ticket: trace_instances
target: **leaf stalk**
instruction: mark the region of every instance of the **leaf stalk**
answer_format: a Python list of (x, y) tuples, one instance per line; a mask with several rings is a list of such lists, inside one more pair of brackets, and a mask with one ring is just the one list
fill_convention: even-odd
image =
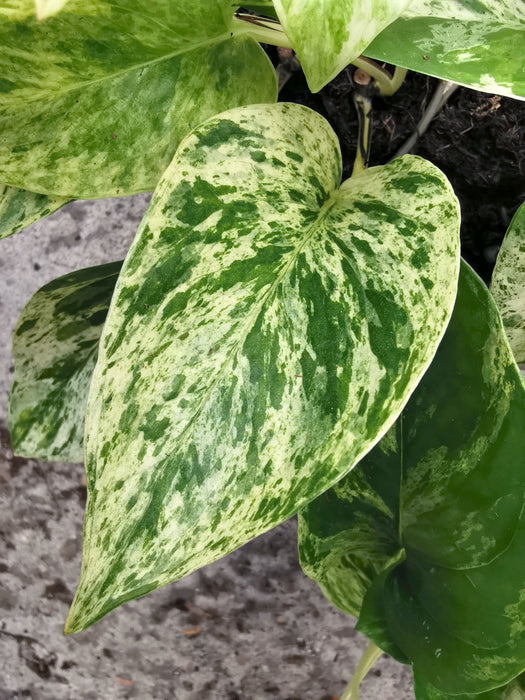
[(340, 697), (340, 700), (359, 700), (359, 687), (361, 683), (376, 662), (382, 654), (382, 651), (372, 642), (370, 642), (362, 657), (352, 678), (349, 684), (345, 689)]

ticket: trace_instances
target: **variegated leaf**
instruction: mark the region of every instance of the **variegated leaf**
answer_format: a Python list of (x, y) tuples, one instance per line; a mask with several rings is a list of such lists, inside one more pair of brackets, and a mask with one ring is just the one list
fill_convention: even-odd
[(40, 22), (60, 12), (68, 0), (35, 0), (35, 6), (37, 18)]
[(521, 98), (525, 98), (525, 73), (523, 69), (523, 56), (525, 48), (525, 0), (483, 0), (474, 3), (463, 0), (446, 0), (442, 2), (431, 0), (414, 0), (408, 7), (403, 16), (387, 27), (364, 51), (367, 56), (436, 77), (453, 81), (482, 91)]
[(495, 304), (483, 283), (467, 265), (462, 266), (457, 301), (448, 329), (431, 365), (405, 407), (396, 425), (350, 474), (301, 512), (299, 533), (301, 560), (306, 573), (319, 582), (326, 596), (342, 610), (359, 614), (358, 628), (384, 650), (402, 662), (411, 663), (421, 686), (430, 684), (444, 694), (483, 693), (508, 683), (525, 669), (525, 518), (524, 514), (525, 478), (525, 388), (507, 343)]
[(20, 231), (42, 218), (49, 215), (63, 206), (70, 200), (60, 197), (42, 195), (12, 187), (0, 185), (0, 240)]
[(13, 351), (15, 366), (14, 380), (9, 399), (9, 426), (14, 453), (18, 455), (48, 460), (78, 462), (83, 460), (84, 419), (89, 387), (97, 356), (98, 344), (113, 291), (122, 263), (116, 262), (74, 272), (48, 283), (33, 296), (23, 310), (13, 334)]
[(297, 105), (279, 104), (236, 109), (209, 120), (184, 140), (156, 192), (126, 260), (101, 341), (101, 350), (88, 401), (86, 457), (88, 495), (82, 575), (66, 628), (69, 633), (83, 629), (121, 603), (167, 583), (227, 553), (284, 520), (346, 473), (391, 425), (430, 361), (452, 312), (458, 266), (458, 203), (444, 175), (429, 163), (411, 156), (362, 173), (340, 185), (341, 161), (336, 135), (319, 115)]
[(359, 56), (375, 37), (392, 22), (399, 17), (411, 0), (373, 0), (367, 3), (360, 0), (281, 0), (274, 0), (274, 5), (281, 23), (285, 30), (300, 60), (311, 90), (318, 91), (331, 80), (354, 59)]
[(511, 348), (518, 363), (525, 364), (525, 202), (520, 207), (513, 218), (505, 237), (498, 255), (491, 282), (491, 291), (497, 303)]
[(39, 24), (31, 11), (24, 17), (25, 0), (18, 0), (7, 14), (0, 14), (0, 180), (11, 186), (64, 197), (97, 198), (152, 190), (183, 136), (206, 118), (232, 106), (257, 102), (273, 102), (276, 98), (275, 72), (260, 46), (248, 36), (248, 23), (234, 23), (234, 8), (228, 0), (134, 0), (118, 4), (105, 0), (70, 0), (59, 14)]
[(417, 700), (523, 700), (525, 697), (525, 673), (503, 686), (478, 694), (455, 694), (453, 695), (440, 691), (430, 684), (416, 677), (414, 679), (414, 692)]

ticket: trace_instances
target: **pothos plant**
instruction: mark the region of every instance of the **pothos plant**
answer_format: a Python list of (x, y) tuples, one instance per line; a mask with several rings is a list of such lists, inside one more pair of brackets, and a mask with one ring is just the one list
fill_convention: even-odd
[[(372, 643), (344, 697), (357, 697), (359, 681), (382, 650), (413, 667), (416, 698), (522, 698), (525, 661), (524, 450), (525, 388), (516, 363), (525, 361), (524, 208), (516, 214), (500, 257), (491, 293), (459, 256), (459, 207), (446, 177), (431, 163), (409, 155), (369, 170), (361, 152), (352, 177), (341, 184), (342, 163), (336, 136), (321, 116), (295, 104), (276, 104), (276, 75), (259, 42), (294, 48), (312, 90), (318, 90), (351, 62), (368, 72), (380, 92), (394, 91), (405, 67), (506, 96), (524, 97), (524, 1), (273, 0), (238, 6), (227, 0), (131, 0), (123, 6), (104, 0), (37, 0), (38, 20), (30, 0), (9, 0), (0, 6), (0, 182), (0, 237), (11, 235), (72, 199), (106, 197), (156, 190), (125, 261), (74, 272), (43, 287), (26, 305), (14, 333), (15, 377), (9, 404), (9, 422), (15, 453), (45, 459), (85, 462), (88, 491), (81, 578), (65, 632), (80, 632), (117, 606), (193, 571), (299, 512), (300, 563), (334, 605), (354, 615)], [(365, 152), (366, 117), (360, 141)], [(390, 75), (381, 61), (398, 67)]]

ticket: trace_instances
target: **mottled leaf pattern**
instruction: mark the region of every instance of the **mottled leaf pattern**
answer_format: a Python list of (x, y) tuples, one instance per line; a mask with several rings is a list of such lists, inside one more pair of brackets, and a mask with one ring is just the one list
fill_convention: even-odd
[(69, 197), (92, 198), (129, 194), (154, 189), (162, 171), (167, 167), (181, 138), (204, 119), (223, 110), (242, 104), (275, 101), (276, 85), (274, 69), (259, 45), (242, 32), (250, 31), (247, 22), (233, 34), (233, 8), (228, 0), (134, 0), (118, 4), (105, 0), (70, 0), (59, 14), (39, 24), (32, 11), (23, 18), (24, 1), (19, 0), (19, 11), (0, 15), (0, 180), (7, 184), (32, 191)]
[(491, 283), (491, 291), (497, 303), (511, 348), (518, 363), (525, 364), (525, 204), (522, 204), (513, 218), (500, 249), (494, 270)]
[(40, 22), (58, 13), (64, 6), (69, 0), (35, 0), (35, 6), (37, 18)]
[(157, 190), (123, 268), (101, 342), (101, 352), (88, 400), (86, 462), (89, 489), (82, 576), (66, 629), (77, 632), (123, 602), (162, 585), (216, 559), (292, 515), (298, 507), (330, 486), (372, 446), (392, 423), (430, 361), (452, 311), (458, 265), (458, 206), (444, 175), (424, 160), (410, 156), (365, 172), (339, 186), (342, 165), (336, 136), (321, 116), (297, 105), (279, 104), (233, 110), (210, 120), (184, 140)]
[(42, 195), (12, 187), (0, 185), (0, 239), (5, 238), (22, 230), (33, 223), (57, 210), (70, 200), (60, 197)]
[(395, 425), (354, 471), (300, 513), (300, 548), (302, 564), (307, 574), (319, 582), (328, 598), (343, 610), (360, 613), (358, 628), (384, 650), (402, 662), (411, 663), (421, 684), (431, 684), (444, 693), (484, 693), (507, 683), (525, 669), (525, 519), (523, 515), (525, 476), (525, 388), (509, 349), (495, 304), (481, 280), (464, 264), (461, 274), (457, 301), (448, 329), (433, 361)]
[(318, 91), (359, 55), (382, 30), (399, 17), (408, 4), (410, 0), (373, 0), (366, 2), (359, 0), (280, 0), (274, 0), (274, 5), (281, 23), (285, 30), (300, 60), (311, 90)]
[(525, 48), (525, 0), (483, 0), (479, 1), (457, 0), (438, 2), (431, 0), (415, 0), (408, 7), (403, 16), (387, 27), (364, 51), (367, 56), (440, 78), (450, 80), (482, 91), (523, 98), (525, 94), (525, 74), (523, 70), (523, 56)]
[(522, 674), (504, 686), (478, 694), (455, 694), (453, 695), (439, 691), (438, 689), (416, 677), (414, 679), (414, 692), (417, 700), (523, 700), (525, 697), (525, 674)]
[(84, 420), (89, 386), (96, 361), (99, 340), (113, 291), (122, 263), (116, 262), (74, 272), (48, 283), (33, 296), (23, 310), (13, 334), (13, 352), (15, 364), (14, 380), (9, 399), (9, 426), (14, 453), (18, 455), (49, 460), (78, 462), (83, 461)]

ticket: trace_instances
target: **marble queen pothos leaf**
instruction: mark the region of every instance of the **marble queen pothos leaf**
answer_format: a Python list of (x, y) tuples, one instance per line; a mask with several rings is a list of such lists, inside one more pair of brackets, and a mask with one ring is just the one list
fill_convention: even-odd
[(525, 366), (525, 203), (520, 206), (511, 222), (498, 255), (491, 282), (491, 291), (498, 306), (511, 348), (518, 363)]
[(341, 159), (336, 136), (322, 117), (298, 105), (279, 104), (236, 109), (209, 120), (185, 139), (157, 189), (123, 267), (101, 341), (99, 359), (91, 387), (86, 420), (86, 462), (88, 493), (82, 575), (65, 631), (80, 631), (121, 603), (159, 587), (227, 553), (284, 520), (346, 473), (389, 427), (430, 362), (452, 311), (459, 262), (457, 201), (444, 175), (427, 161), (411, 156), (363, 173), (340, 185)]
[(70, 0), (59, 14), (40, 23), (35, 19), (33, 0), (12, 0), (7, 11), (0, 14), (0, 181), (26, 190), (72, 198), (98, 198), (152, 190), (170, 161), (182, 137), (208, 117), (236, 105), (276, 101), (276, 74), (261, 47), (249, 35), (249, 23), (234, 23), (234, 9), (229, 0), (128, 0), (117, 5), (109, 0)]
[(422, 688), (434, 686), (445, 694), (484, 693), (505, 684), (525, 669), (525, 518), (523, 514), (525, 482), (525, 388), (509, 348), (495, 304), (480, 278), (464, 263), (460, 276), (457, 301), (449, 326), (432, 363), (396, 423), (354, 471), (300, 512), (299, 536), (301, 561), (306, 574), (318, 581), (327, 598), (344, 611), (360, 615), (357, 627), (380, 647), (400, 661), (411, 664)]
[(462, 84), (477, 90), (525, 99), (525, 73), (523, 69), (523, 56), (525, 44), (525, 0), (446, 0), (438, 3), (433, 0), (415, 0), (408, 7), (403, 16), (388, 26), (364, 51), (366, 56), (433, 76)]
[(274, 0), (274, 5), (278, 16), (300, 60), (311, 90), (318, 91), (331, 80), (352, 61), (359, 56), (375, 37), (392, 22), (399, 17), (411, 0), (373, 0), (367, 3), (360, 0), (281, 0)]
[(17, 188), (0, 185), (0, 240), (20, 231), (44, 217), (49, 215), (63, 206), (71, 200), (65, 198), (38, 194)]
[(35, 293), (23, 310), (13, 334), (14, 380), (9, 399), (9, 426), (14, 453), (18, 455), (56, 461), (79, 462), (83, 460), (84, 419), (89, 386), (96, 361), (100, 336), (122, 262), (116, 262), (73, 272), (50, 282)]

